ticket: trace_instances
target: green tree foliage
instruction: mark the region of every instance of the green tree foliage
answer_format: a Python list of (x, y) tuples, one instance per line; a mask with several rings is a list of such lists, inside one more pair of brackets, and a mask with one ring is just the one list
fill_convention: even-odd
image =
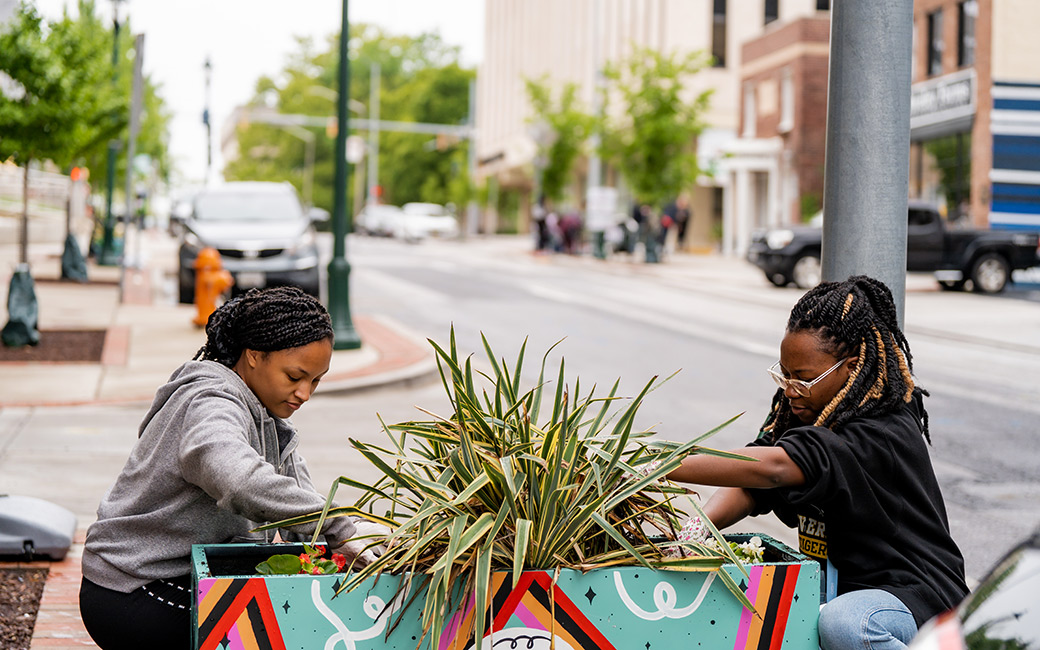
[[(66, 10), (61, 20), (46, 25), (31, 3), (25, 2), (0, 34), (0, 69), (25, 91), (20, 97), (0, 97), (0, 159), (11, 157), (20, 163), (27, 159), (48, 159), (63, 167), (81, 163), (91, 170), (91, 181), (97, 186), (105, 184), (107, 148), (110, 139), (125, 136), (132, 82), (131, 38), (121, 37), (120, 46), (118, 85), (112, 84), (112, 28), (98, 20), (93, 0), (79, 0), (75, 17)], [(170, 117), (155, 85), (146, 79), (143, 95), (142, 129), (138, 137), (137, 152), (149, 155), (159, 162), (161, 174), (165, 177), (170, 169), (165, 145)]]
[(60, 54), (45, 33), (43, 21), (32, 5), (24, 3), (0, 35), (0, 69), (9, 80), (7, 93), (0, 95), (0, 159), (10, 158), (25, 166), (32, 160), (51, 159), (63, 159), (74, 142), (74, 130), (68, 125), (76, 119), (76, 92), (66, 75), (66, 70)]
[(582, 151), (584, 143), (592, 132), (596, 119), (582, 110), (577, 97), (577, 85), (569, 82), (563, 86), (558, 101), (554, 102), (548, 81), (544, 76), (540, 81), (526, 80), (526, 87), (529, 101), (533, 110), (531, 121), (537, 129), (547, 129), (547, 136), (543, 142), (539, 142), (539, 157), (543, 163), (541, 174), (541, 191), (549, 200), (558, 201), (563, 198), (575, 161)]
[(925, 149), (934, 159), (939, 175), (939, 187), (945, 197), (951, 216), (959, 209), (962, 203), (968, 201), (970, 193), (971, 161), (971, 145), (970, 138), (957, 134), (936, 139), (925, 142)]
[[(445, 44), (436, 33), (413, 36), (391, 35), (374, 25), (351, 24), (349, 41), (351, 118), (368, 117), (372, 64), (379, 64), (381, 120), (462, 125), (467, 118), (469, 84), (475, 73), (458, 65), (459, 48)], [(379, 156), (379, 183), (384, 189), (383, 201), (396, 204), (415, 201), (462, 203), (473, 193), (467, 174), (468, 142), (419, 134), (381, 132)], [(299, 39), (298, 48), (278, 75), (259, 79), (250, 106), (270, 106), (282, 113), (334, 117), (336, 112), (336, 83), (339, 60), (339, 34), (333, 34), (319, 50), (309, 39)], [(226, 165), (224, 175), (229, 180), (259, 180), (290, 181), (301, 190), (305, 172), (305, 141), (282, 128), (258, 123), (241, 124), (236, 133), (240, 157)], [(328, 209), (332, 208), (334, 173), (334, 133), (320, 128), (309, 128), (315, 137), (313, 204)], [(367, 166), (363, 161), (352, 170), (352, 174), (365, 174)], [(355, 183), (348, 185), (348, 204), (352, 204)], [(352, 133), (367, 139), (368, 133), (350, 127)]]
[(651, 49), (637, 48), (625, 62), (607, 67), (604, 73), (610, 84), (604, 100), (609, 104), (613, 100), (621, 106), (607, 113), (622, 116), (606, 125), (603, 140), (603, 155), (618, 166), (637, 201), (659, 208), (692, 184), (700, 172), (696, 158), (695, 139), (703, 128), (702, 116), (708, 107), (711, 91), (706, 91), (691, 99), (684, 91), (686, 81), (706, 66), (710, 59), (703, 52), (663, 54)]

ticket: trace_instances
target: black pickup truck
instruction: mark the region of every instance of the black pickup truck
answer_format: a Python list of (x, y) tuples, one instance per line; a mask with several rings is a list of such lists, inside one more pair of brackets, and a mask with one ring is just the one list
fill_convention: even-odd
[[(907, 271), (934, 272), (941, 288), (961, 291), (969, 282), (975, 291), (985, 293), (1000, 293), (1011, 280), (1012, 271), (1040, 265), (1040, 236), (1032, 232), (992, 230), (965, 230), (949, 228), (935, 207), (930, 204), (911, 201), (908, 209)], [(749, 261), (762, 269), (767, 279), (777, 286), (785, 286), (792, 282), (805, 290), (819, 284), (821, 277), (820, 263), (822, 230), (819, 226), (806, 225), (755, 232), (746, 256)]]

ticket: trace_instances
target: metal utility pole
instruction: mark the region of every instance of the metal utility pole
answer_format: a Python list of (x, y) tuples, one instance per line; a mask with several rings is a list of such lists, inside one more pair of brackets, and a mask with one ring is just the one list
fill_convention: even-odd
[[(376, 62), (372, 62), (370, 69), (370, 97), (368, 115), (371, 125), (369, 132), (368, 168), (367, 177), (367, 204), (375, 203), (375, 193), (378, 186), (378, 168), (379, 146), (380, 92), (381, 74), (380, 65)], [(341, 132), (346, 132), (345, 122), (340, 120)]]
[[(133, 207), (135, 194), (133, 190), (133, 167), (136, 145), (136, 141), (140, 128), (140, 114), (142, 106), (142, 74), (144, 39), (144, 34), (138, 34), (135, 39), (134, 49), (135, 53), (130, 111), (127, 151), (127, 164), (125, 178), (125, 207), (126, 223), (124, 233), (124, 253), (122, 257), (120, 280), (120, 300), (122, 300), (125, 282), (125, 271), (128, 264), (128, 258), (126, 246), (131, 222), (134, 215)], [(135, 248), (137, 253), (130, 265), (134, 268), (140, 268), (140, 253), (141, 223), (137, 220), (135, 238)]]
[[(103, 238), (97, 260), (100, 265), (114, 266), (118, 261), (118, 257), (114, 251), (114, 216), (112, 212), (112, 202), (116, 170), (116, 159), (120, 144), (118, 139), (112, 139), (109, 143), (107, 156), (106, 201), (106, 216), (103, 231)], [(119, 43), (120, 24), (119, 19), (119, 4), (121, 0), (113, 0), (113, 20), (112, 81), (114, 87), (118, 81)]]
[(824, 281), (841, 281), (851, 275), (865, 274), (884, 282), (892, 292), (901, 326), (903, 321), (905, 294), (907, 223), (909, 179), (909, 129), (913, 0), (845, 0), (831, 4), (831, 22), (822, 253), (822, 272)]
[(204, 184), (208, 185), (210, 181), (212, 165), (212, 146), (211, 123), (210, 109), (211, 87), (211, 78), (212, 66), (210, 58), (208, 56), (204, 62), (205, 80), (205, 89), (203, 119), (203, 123), (206, 128), (206, 157), (207, 163)]
[[(468, 111), (467, 125), (470, 129), (470, 135), (468, 145), (467, 172), (471, 186), (475, 188), (477, 164), (476, 139), (474, 135), (476, 111), (476, 80), (471, 80), (469, 84)], [(461, 229), (464, 237), (474, 234), (478, 231), (478, 209), (475, 193), (471, 193), (466, 209), (465, 227)]]
[(349, 300), (349, 282), (350, 266), (345, 257), (346, 237), (351, 228), (346, 202), (347, 175), (346, 142), (349, 130), (349, 35), (348, 0), (343, 0), (338, 79), (338, 91), (337, 112), (338, 126), (336, 138), (333, 224), (334, 242), (333, 257), (328, 268), (328, 307), (332, 320), (334, 332), (334, 349), (356, 349), (361, 347), (361, 340), (351, 320)]

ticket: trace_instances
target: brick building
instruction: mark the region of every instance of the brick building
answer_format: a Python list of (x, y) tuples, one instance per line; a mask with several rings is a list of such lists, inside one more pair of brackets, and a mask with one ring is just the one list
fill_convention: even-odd
[(912, 94), (910, 196), (933, 200), (944, 206), (950, 218), (963, 218), (976, 227), (1040, 229), (1040, 64), (1040, 42), (1035, 33), (1040, 21), (1040, 3), (1030, 0), (916, 0), (914, 12), (914, 53)]
[[(916, 0), (914, 6), (910, 134), (910, 197), (937, 203), (948, 218), (978, 227), (1040, 229), (1040, 64), (1040, 42), (1034, 31), (1040, 23), (1040, 3), (1035, 0)], [(724, 211), (723, 250), (742, 255), (753, 228), (796, 223), (814, 213), (822, 196), (825, 150), (828, 43), (828, 19), (820, 15), (776, 24), (742, 46), (740, 139), (729, 145), (724, 183), (730, 190)]]
[(739, 139), (727, 145), (720, 181), (728, 190), (723, 211), (723, 251), (728, 254), (744, 254), (752, 229), (793, 223), (817, 211), (822, 200), (829, 47), (829, 14), (822, 13), (784, 23), (778, 22), (760, 36), (743, 43), (742, 52)]

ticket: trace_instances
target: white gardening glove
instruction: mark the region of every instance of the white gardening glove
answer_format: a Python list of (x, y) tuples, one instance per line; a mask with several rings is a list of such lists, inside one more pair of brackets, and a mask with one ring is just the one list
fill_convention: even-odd
[[(676, 536), (676, 541), (681, 542), (694, 542), (710, 548), (717, 548), (717, 544), (709, 529), (699, 516), (695, 516), (688, 519), (684, 524)], [(684, 557), (686, 552), (682, 547), (672, 547), (665, 552), (670, 557)]]
[(366, 549), (371, 544), (375, 541), (384, 539), (392, 534), (391, 529), (383, 525), (372, 522), (362, 518), (358, 518), (354, 521), (356, 529), (354, 535), (333, 551), (341, 553), (347, 558), (348, 564), (352, 564), (357, 568), (363, 568), (378, 558), (386, 549), (382, 544)]

